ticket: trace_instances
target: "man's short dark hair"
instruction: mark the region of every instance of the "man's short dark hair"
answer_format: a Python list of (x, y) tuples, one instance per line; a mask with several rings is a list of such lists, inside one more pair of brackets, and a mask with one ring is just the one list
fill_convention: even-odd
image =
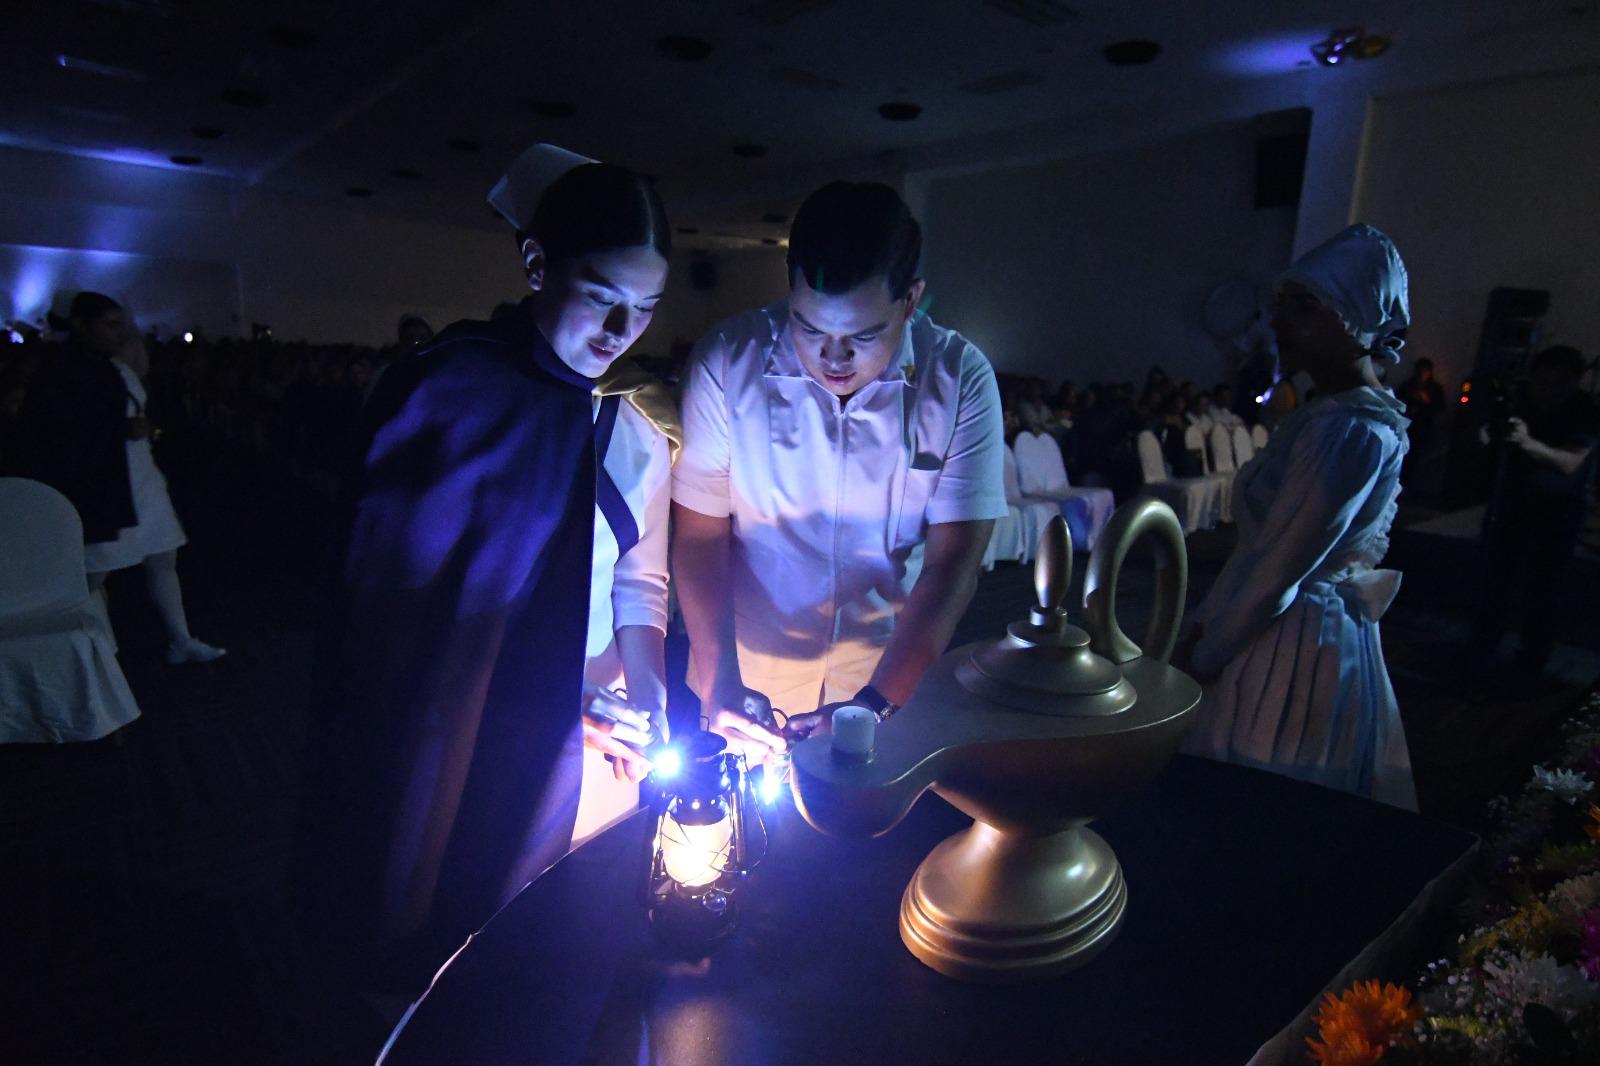
[(1560, 372), (1575, 379), (1581, 378), (1585, 370), (1586, 362), (1581, 352), (1574, 347), (1563, 345), (1547, 347), (1535, 355), (1531, 364), (1532, 370), (1548, 369)]
[(121, 309), (119, 304), (112, 298), (102, 293), (91, 291), (82, 291), (75, 296), (70, 304), (69, 318), (87, 325), (92, 323), (101, 316), (109, 312)]
[(885, 276), (892, 299), (904, 298), (915, 279), (921, 251), (921, 228), (899, 195), (889, 186), (874, 182), (849, 182), (838, 180), (810, 194), (797, 212), (791, 227), (787, 261), (792, 285), (797, 270), (812, 289), (825, 294), (838, 295), (851, 291), (869, 279), (880, 274)]
[(1433, 362), (1430, 358), (1424, 357), (1416, 360), (1414, 364), (1414, 370), (1419, 371), (1424, 370), (1433, 371), (1435, 367)]

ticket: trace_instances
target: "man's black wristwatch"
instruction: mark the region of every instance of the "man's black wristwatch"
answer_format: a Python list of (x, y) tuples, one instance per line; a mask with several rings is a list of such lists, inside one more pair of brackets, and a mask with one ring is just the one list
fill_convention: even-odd
[(885, 722), (900, 709), (900, 705), (893, 703), (873, 686), (869, 684), (862, 687), (856, 694), (851, 702), (864, 707), (873, 712), (879, 723)]

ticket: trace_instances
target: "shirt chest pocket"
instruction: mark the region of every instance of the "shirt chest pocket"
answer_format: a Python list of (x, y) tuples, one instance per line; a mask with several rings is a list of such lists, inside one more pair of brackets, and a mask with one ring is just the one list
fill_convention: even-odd
[(914, 457), (906, 472), (904, 483), (898, 502), (894, 520), (891, 524), (892, 549), (904, 549), (923, 542), (926, 535), (926, 512), (943, 469), (942, 459), (930, 453), (920, 453)]

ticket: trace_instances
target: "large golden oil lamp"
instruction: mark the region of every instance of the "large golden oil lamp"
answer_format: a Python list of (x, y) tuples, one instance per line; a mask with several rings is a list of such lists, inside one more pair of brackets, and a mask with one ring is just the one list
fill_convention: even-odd
[[(1085, 584), (1085, 629), (1072, 624), (1063, 605), (1071, 582), (1071, 544), (1064, 520), (1055, 517), (1043, 534), (1034, 573), (1038, 604), (1001, 639), (955, 648), (935, 663), (903, 709), (863, 741), (858, 709), (844, 708), (839, 730), (802, 741), (793, 751), (793, 793), (803, 817), (820, 832), (842, 836), (879, 836), (895, 826), (929, 788), (975, 820), (971, 827), (941, 842), (920, 864), (903, 894), (899, 923), (903, 942), (917, 958), (938, 972), (960, 979), (997, 983), (1042, 980), (1081, 966), (1109, 944), (1124, 920), (1128, 891), (1115, 852), (1088, 824), (1144, 787), (1172, 758), (1201, 692), (1197, 683), (1167, 663), (1177, 637), (1187, 582), (1187, 559), (1181, 526), (1167, 504), (1140, 498), (1119, 509), (1092, 554)], [(1155, 608), (1142, 649), (1116, 623), (1115, 599), (1119, 574), (1130, 547), (1148, 534), (1156, 550)]]

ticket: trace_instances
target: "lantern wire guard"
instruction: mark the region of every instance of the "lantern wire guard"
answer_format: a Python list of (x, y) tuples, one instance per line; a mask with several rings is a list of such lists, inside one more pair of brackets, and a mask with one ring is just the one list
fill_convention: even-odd
[[(653, 804), (655, 817), (650, 846), (650, 864), (642, 895), (656, 934), (667, 946), (699, 953), (731, 933), (737, 923), (737, 893), (744, 878), (759, 866), (769, 846), (769, 834), (758, 802), (752, 802), (748, 771), (743, 757), (727, 751), (724, 739), (708, 732), (696, 732), (682, 744), (683, 768), (673, 779), (653, 782), (661, 789)], [(747, 834), (751, 822), (760, 831), (759, 849), (753, 849)]]

